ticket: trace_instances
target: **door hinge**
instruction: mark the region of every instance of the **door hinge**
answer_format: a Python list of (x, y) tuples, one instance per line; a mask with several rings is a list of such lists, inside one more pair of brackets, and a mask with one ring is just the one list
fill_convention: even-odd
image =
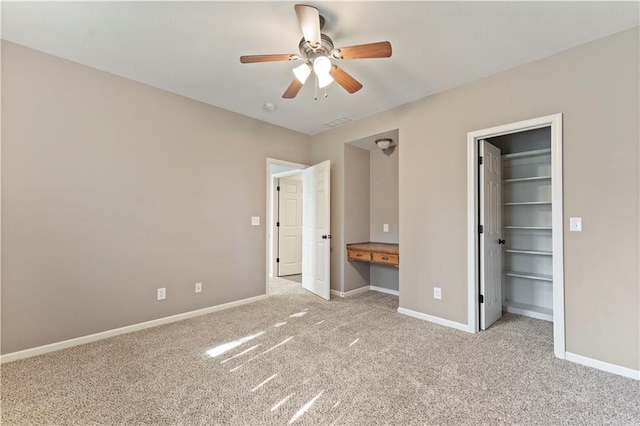
[(483, 156), (479, 156), (479, 165), (482, 165), (483, 163)]
[(276, 263), (279, 263), (280, 259), (278, 258), (276, 258)]
[(277, 188), (277, 191), (280, 191), (280, 186), (277, 186), (276, 190)]
[(479, 225), (478, 227), (478, 231), (481, 235), (484, 231), (483, 225)]
[(479, 303), (482, 303), (480, 304), (484, 303), (484, 297), (481, 293), (479, 296)]
[(276, 225), (278, 228), (280, 226), (280, 222), (277, 222)]

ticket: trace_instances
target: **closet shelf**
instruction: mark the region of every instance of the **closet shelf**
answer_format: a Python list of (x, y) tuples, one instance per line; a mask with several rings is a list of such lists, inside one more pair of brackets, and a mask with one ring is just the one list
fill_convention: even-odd
[(507, 159), (524, 158), (528, 157), (548, 155), (551, 154), (551, 149), (539, 149), (541, 150), (536, 150), (506, 154), (501, 155), (502, 159)]
[(506, 271), (503, 273), (507, 276), (528, 279), (542, 281), (546, 281), (553, 282), (553, 276), (551, 275), (526, 272)]
[[(554, 235), (550, 217), (556, 206), (552, 202), (552, 183), (555, 179), (552, 172), (551, 161), (552, 149), (536, 149), (550, 146), (549, 136), (538, 135), (536, 140), (540, 143), (545, 142), (549, 145), (535, 145), (522, 142), (521, 149), (527, 144), (528, 151), (510, 153), (502, 155), (501, 196), (500, 207), (504, 224), (501, 229), (504, 239), (510, 244), (502, 246), (503, 266), (500, 276), (502, 283), (502, 311), (553, 322), (553, 310), (550, 296), (554, 290), (551, 264), (554, 257), (549, 239)], [(514, 136), (506, 142), (518, 141), (518, 137)]]
[(549, 205), (553, 204), (549, 201), (530, 201), (528, 202), (511, 202), (503, 203), (504, 206), (509, 206), (528, 205)]
[(505, 249), (505, 252), (509, 253), (522, 254), (533, 255), (552, 256), (552, 251), (527, 250), (513, 249)]
[(551, 308), (547, 308), (540, 306), (516, 302), (505, 300), (503, 303), (503, 310), (507, 312), (516, 314), (523, 315), (535, 318), (548, 321), (553, 321), (553, 311)]
[(533, 177), (519, 178), (507, 179), (503, 180), (503, 183), (509, 183), (528, 182), (533, 182), (540, 181), (551, 180), (551, 176), (535, 176)]
[(505, 226), (502, 228), (509, 229), (513, 229), (532, 230), (536, 230), (551, 231), (553, 227), (547, 226)]

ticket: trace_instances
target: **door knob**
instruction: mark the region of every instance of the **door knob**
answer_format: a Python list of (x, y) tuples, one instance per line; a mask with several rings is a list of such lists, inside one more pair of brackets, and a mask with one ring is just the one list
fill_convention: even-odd
[(505, 244), (505, 240), (503, 239), (498, 239), (498, 244)]

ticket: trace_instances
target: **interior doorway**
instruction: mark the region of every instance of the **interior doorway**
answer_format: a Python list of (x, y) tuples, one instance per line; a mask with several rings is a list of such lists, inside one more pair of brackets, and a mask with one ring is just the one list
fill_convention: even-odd
[(284, 175), (274, 175), (276, 188), (274, 200), (275, 239), (275, 268), (274, 275), (280, 277), (288, 277), (302, 274), (302, 184), (302, 171), (295, 170)]
[[(300, 189), (302, 191), (302, 181), (301, 174), (304, 169), (308, 167), (307, 165), (279, 160), (271, 159), (267, 159), (267, 216), (266, 220), (267, 236), (267, 295), (270, 291), (270, 283), (273, 278), (278, 278), (281, 273), (279, 265), (279, 256), (281, 241), (279, 229), (280, 221), (280, 191), (278, 191), (281, 179), (299, 179)], [(302, 263), (302, 247), (300, 247), (300, 263)]]
[(330, 161), (325, 161), (312, 166), (268, 158), (267, 165), (266, 273), (266, 294), (270, 294), (270, 282), (275, 279), (291, 277), (291, 281), (302, 284), (301, 287), (327, 300), (330, 300)]
[(468, 133), (468, 307), (469, 331), (474, 333), (487, 328), (505, 311), (553, 322), (554, 354), (565, 359), (562, 200), (562, 115), (556, 114)]

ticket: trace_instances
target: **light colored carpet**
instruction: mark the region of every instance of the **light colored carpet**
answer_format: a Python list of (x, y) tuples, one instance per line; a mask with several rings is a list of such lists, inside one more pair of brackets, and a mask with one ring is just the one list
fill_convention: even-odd
[[(471, 425), (475, 424), (576, 425), (640, 425), (640, 384), (635, 381), (554, 358), (550, 323), (508, 314), (490, 330), (472, 335), (397, 314), (397, 297), (372, 291), (328, 302), (302, 291), (297, 283), (276, 279), (269, 300), (3, 365), (2, 370), (2, 424), (111, 425), (121, 424), (242, 425), (286, 424), (397, 424)], [(251, 335), (251, 339), (213, 358), (206, 351)], [(296, 418), (296, 413), (307, 404), (308, 410)]]
[(287, 280), (288, 281), (292, 281), (298, 283), (302, 283), (302, 274), (298, 274), (294, 275), (291, 275), (279, 277), (281, 279)]

